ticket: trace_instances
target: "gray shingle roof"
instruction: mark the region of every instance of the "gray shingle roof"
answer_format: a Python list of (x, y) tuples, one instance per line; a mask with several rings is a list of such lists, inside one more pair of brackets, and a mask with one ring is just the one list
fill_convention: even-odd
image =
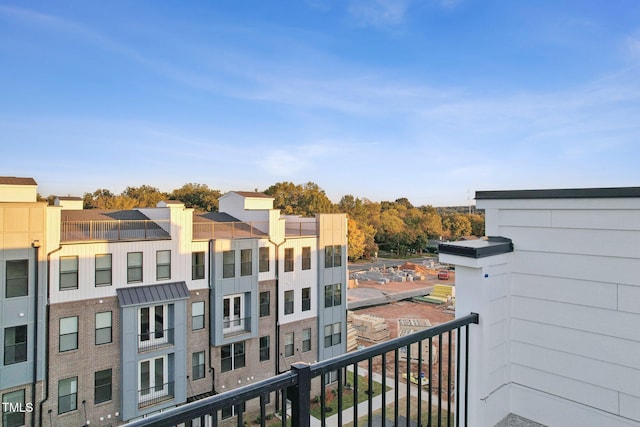
[(152, 303), (163, 302), (185, 299), (189, 299), (189, 292), (185, 281), (162, 284), (141, 286), (116, 289), (120, 307), (138, 305), (144, 305)]

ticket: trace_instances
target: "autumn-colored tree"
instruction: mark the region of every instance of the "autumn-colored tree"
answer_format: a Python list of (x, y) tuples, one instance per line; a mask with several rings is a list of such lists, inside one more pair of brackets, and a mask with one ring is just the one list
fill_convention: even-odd
[(365, 235), (358, 225), (356, 221), (350, 218), (348, 220), (348, 255), (350, 260), (353, 261), (359, 259), (364, 254), (365, 248)]
[(130, 198), (136, 201), (136, 207), (144, 208), (145, 207), (153, 207), (157, 206), (158, 202), (165, 200), (169, 197), (167, 194), (160, 191), (158, 188), (147, 185), (142, 185), (138, 187), (134, 187), (128, 186), (121, 195), (122, 196)]
[(274, 208), (279, 209), (286, 215), (300, 215), (310, 217), (317, 213), (330, 213), (336, 210), (333, 204), (322, 189), (316, 184), (312, 182), (303, 185), (296, 185), (290, 182), (279, 182), (266, 189), (264, 193), (274, 198)]
[(467, 215), (459, 213), (454, 213), (443, 217), (443, 226), (447, 232), (449, 238), (455, 240), (456, 240), (462, 236), (466, 236), (471, 234), (471, 223)]
[(472, 229), (471, 233), (472, 235), (480, 237), (485, 235), (485, 220), (484, 215), (475, 213), (469, 215), (469, 219), (471, 223), (471, 229)]

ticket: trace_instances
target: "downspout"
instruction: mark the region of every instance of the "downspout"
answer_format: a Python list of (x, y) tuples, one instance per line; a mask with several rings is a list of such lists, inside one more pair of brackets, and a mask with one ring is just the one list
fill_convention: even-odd
[(49, 284), (50, 276), (50, 267), (51, 263), (50, 258), (52, 254), (61, 250), (62, 246), (61, 244), (58, 248), (53, 250), (47, 254), (47, 276), (46, 280), (47, 298), (46, 310), (45, 349), (45, 364), (46, 376), (45, 395), (43, 400), (39, 404), (39, 410), (40, 414), (39, 419), (39, 426), (43, 427), (43, 405), (49, 398), (50, 371), (49, 367), (50, 349), (48, 344), (49, 338), (50, 310), (50, 288)]
[(215, 387), (215, 370), (212, 363), (212, 351), (213, 343), (212, 339), (211, 322), (211, 283), (212, 273), (211, 273), (213, 262), (213, 255), (214, 239), (210, 239), (209, 241), (208, 262), (209, 260), (208, 278), (209, 292), (208, 296), (209, 314), (209, 331), (208, 335), (209, 345), (209, 370), (212, 374), (212, 379), (211, 394), (217, 394)]
[[(34, 256), (35, 260), (34, 265), (35, 298), (34, 307), (34, 338), (33, 361), (33, 376), (31, 394), (31, 402), (36, 402), (36, 388), (38, 376), (37, 377), (38, 365), (38, 323), (39, 317), (38, 313), (39, 307), (38, 301), (39, 297), (39, 252), (40, 244), (39, 240), (35, 240), (31, 243), (34, 250)], [(31, 419), (31, 426), (35, 427), (35, 414), (32, 414)]]
[[(275, 319), (275, 346), (276, 350), (275, 355), (275, 367), (276, 375), (280, 375), (280, 338), (279, 315), (279, 247), (286, 242), (286, 236), (281, 243), (277, 244), (270, 239), (267, 241), (275, 246), (275, 282), (276, 294), (275, 298), (276, 302)], [(275, 392), (275, 405), (277, 409), (279, 405), (280, 392)]]

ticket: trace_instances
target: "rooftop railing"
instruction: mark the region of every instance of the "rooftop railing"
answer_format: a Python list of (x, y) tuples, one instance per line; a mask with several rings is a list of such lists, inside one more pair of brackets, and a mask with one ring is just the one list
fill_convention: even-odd
[(163, 239), (170, 238), (170, 234), (162, 228), (162, 225), (169, 224), (169, 220), (99, 220), (75, 221), (63, 220), (61, 223), (61, 242), (89, 241), (109, 241), (132, 240)]
[[(265, 221), (235, 222), (224, 222), (202, 221), (193, 223), (193, 240), (223, 239), (260, 238), (268, 237), (269, 223)], [(285, 236), (292, 237), (317, 236), (318, 234), (316, 222), (302, 221), (286, 221), (285, 226)]]
[[(470, 330), (469, 325), (479, 323), (478, 315), (473, 313), (440, 325), (311, 365), (294, 363), (289, 371), (259, 382), (186, 404), (129, 424), (127, 427), (191, 425), (190, 421), (210, 417), (213, 426), (217, 426), (220, 414), (235, 406), (236, 425), (241, 427), (250, 415), (243, 412), (246, 403), (258, 401), (256, 415), (251, 418), (259, 421), (260, 426), (277, 426), (310, 427), (312, 411), (322, 427), (327, 426), (327, 417), (336, 416), (331, 425), (350, 425), (439, 426), (466, 426), (469, 422), (465, 420), (468, 384), (468, 347)], [(280, 419), (268, 421), (267, 402), (274, 391), (278, 396), (277, 412)], [(320, 377), (320, 388), (312, 386), (312, 379)], [(327, 386), (335, 378), (336, 382)]]

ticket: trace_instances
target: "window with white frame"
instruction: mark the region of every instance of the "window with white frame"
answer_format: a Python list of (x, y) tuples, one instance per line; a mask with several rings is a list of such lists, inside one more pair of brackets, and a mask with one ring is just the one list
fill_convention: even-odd
[(223, 332), (226, 333), (234, 332), (244, 330), (244, 295), (242, 294), (225, 296), (223, 300)]
[(264, 337), (260, 337), (260, 361), (266, 361), (270, 359), (270, 336), (262, 336)]
[(325, 348), (327, 348), (341, 343), (341, 322), (330, 324), (331, 325), (326, 325), (324, 329), (324, 344)]
[(5, 268), (6, 268), (5, 275), (5, 297), (8, 298), (24, 296), (28, 296), (28, 260), (13, 260), (9, 261), (6, 261)]
[(62, 352), (78, 349), (78, 318), (79, 317), (75, 316), (70, 317), (60, 318), (59, 323), (59, 351)]
[(205, 253), (201, 251), (199, 252), (192, 252), (192, 280), (204, 279), (205, 275)]
[(268, 272), (269, 270), (269, 255), (270, 251), (269, 247), (260, 247), (259, 250), (259, 272)]
[(14, 391), (2, 394), (2, 425), (6, 427), (17, 427), (25, 425), (25, 411), (19, 410), (12, 410), (12, 406), (20, 408), (25, 408), (25, 389)]
[(284, 334), (284, 357), (290, 357), (294, 355), (294, 333), (293, 332)]
[(72, 377), (66, 379), (60, 380), (58, 386), (58, 414), (61, 414), (72, 411), (77, 409), (77, 399), (78, 377)]
[(201, 379), (205, 377), (205, 351), (200, 351), (192, 354), (192, 380), (196, 380)]
[(325, 285), (325, 308), (327, 308), (342, 305), (342, 287), (340, 283), (336, 283), (338, 284)]
[(284, 292), (284, 313), (285, 315), (292, 314), (294, 311), (294, 291), (292, 290), (288, 290)]
[(284, 272), (290, 272), (294, 270), (294, 249), (292, 248), (285, 248), (284, 251)]
[(241, 276), (247, 276), (252, 274), (252, 249), (243, 249), (240, 251), (241, 263)]
[(311, 247), (303, 247), (302, 250), (302, 270), (310, 270), (311, 268)]
[(156, 253), (156, 280), (165, 280), (171, 278), (171, 250), (157, 250)]
[(59, 286), (60, 290), (77, 289), (78, 287), (78, 256), (61, 256), (59, 265), (60, 267), (59, 282)]
[(149, 349), (161, 344), (168, 343), (169, 339), (168, 328), (168, 305), (158, 305), (149, 307), (141, 307), (139, 310), (139, 322), (138, 326), (139, 340), (139, 349)]
[(235, 277), (235, 250), (230, 250), (228, 251), (223, 251), (223, 278), (230, 278)]
[(112, 312), (110, 311), (108, 312), (104, 312), (96, 313), (95, 320), (96, 321), (95, 328), (95, 344), (97, 345), (104, 344), (112, 342)]
[(340, 245), (331, 245), (325, 247), (325, 268), (338, 267), (342, 265), (342, 249)]
[(239, 342), (233, 344), (225, 345), (221, 347), (221, 372), (227, 372), (232, 370), (239, 369), (245, 367), (245, 342)]
[(168, 379), (168, 357), (165, 355), (163, 356), (145, 360), (139, 362), (138, 391), (139, 404), (142, 405), (156, 403), (157, 399), (170, 394), (170, 385)]
[(311, 340), (311, 328), (304, 328), (302, 332), (302, 353), (307, 352), (311, 350), (312, 341)]
[(8, 327), (4, 329), (4, 366), (27, 361), (27, 325), (19, 325), (21, 326)]
[(112, 281), (112, 254), (97, 254), (95, 257), (95, 286), (107, 286), (111, 285)]
[(142, 282), (143, 278), (143, 252), (128, 252), (127, 255), (127, 283), (133, 283)]
[(311, 308), (311, 289), (312, 288), (308, 287), (302, 289), (302, 294), (301, 292), (302, 298), (302, 311), (309, 311)]
[(202, 301), (192, 303), (192, 330), (197, 330), (205, 328), (205, 303), (206, 302)]

